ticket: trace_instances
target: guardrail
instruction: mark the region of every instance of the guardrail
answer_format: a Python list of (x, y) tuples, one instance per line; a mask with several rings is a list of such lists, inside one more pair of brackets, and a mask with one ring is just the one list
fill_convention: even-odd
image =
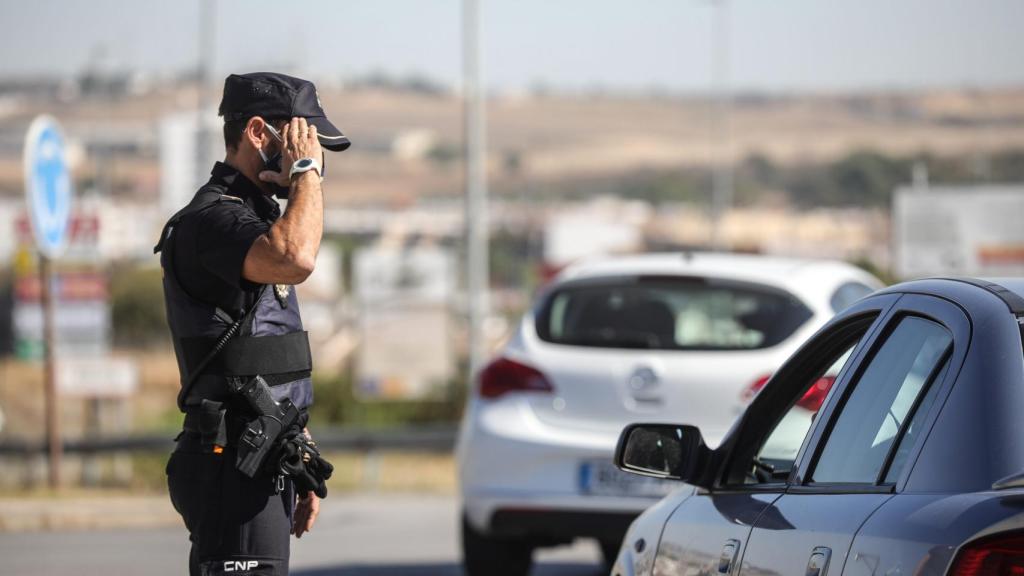
[[(351, 450), (355, 451), (400, 450), (430, 452), (448, 452), (454, 448), (457, 431), (457, 426), (450, 424), (381, 429), (336, 427), (328, 428), (313, 428), (311, 432), (319, 447), (326, 450)], [(170, 451), (174, 448), (173, 434), (161, 433), (115, 437), (102, 437), (68, 440), (63, 443), (65, 453), (95, 454), (115, 452), (153, 452)], [(11, 439), (1, 439), (0, 444), (0, 455), (25, 456), (46, 452), (45, 442)]]

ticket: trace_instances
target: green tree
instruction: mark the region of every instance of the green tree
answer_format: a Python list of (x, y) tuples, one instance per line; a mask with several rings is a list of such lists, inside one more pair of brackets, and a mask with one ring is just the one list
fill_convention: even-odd
[(838, 192), (841, 204), (850, 204), (874, 206), (890, 206), (894, 188), (909, 182), (911, 170), (909, 161), (901, 159), (894, 159), (874, 151), (857, 151), (833, 164), (828, 171)]
[(166, 344), (169, 338), (163, 294), (161, 269), (149, 267), (141, 268), (132, 266), (115, 269), (111, 275), (110, 284), (111, 312), (114, 344), (122, 347), (139, 348)]

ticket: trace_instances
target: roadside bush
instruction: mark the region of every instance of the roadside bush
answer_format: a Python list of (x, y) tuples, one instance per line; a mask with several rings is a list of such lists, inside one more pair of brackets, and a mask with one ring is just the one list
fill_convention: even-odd
[(166, 344), (170, 340), (163, 297), (161, 270), (157, 268), (142, 268), (134, 267), (117, 268), (111, 272), (110, 289), (113, 341), (116, 346), (131, 348), (143, 348)]
[(464, 378), (453, 379), (440, 388), (435, 397), (424, 400), (362, 400), (354, 393), (354, 383), (351, 375), (330, 376), (314, 374), (314, 402), (311, 412), (311, 419), (314, 425), (339, 425), (363, 427), (387, 427), (424, 424), (455, 423), (460, 419), (466, 396), (466, 388)]

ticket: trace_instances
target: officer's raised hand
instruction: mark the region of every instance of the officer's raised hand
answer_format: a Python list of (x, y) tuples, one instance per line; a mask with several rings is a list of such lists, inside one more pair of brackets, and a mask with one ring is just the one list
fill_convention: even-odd
[(296, 172), (296, 162), (305, 159), (314, 159), (317, 166), (309, 172), (315, 172), (319, 176), (322, 171), (323, 153), (318, 137), (316, 125), (308, 124), (306, 118), (296, 117), (283, 127), (280, 133), (282, 140), (280, 144), (282, 156), (280, 173), (266, 170), (259, 173), (259, 180), (266, 182), (271, 182), (284, 187), (290, 187), (294, 177), (306, 172)]
[(271, 227), (269, 231), (254, 241), (245, 258), (242, 274), (246, 280), (259, 284), (297, 284), (303, 282), (312, 272), (322, 234), (323, 208), (320, 174), (322, 170), (322, 150), (316, 127), (307, 123), (305, 118), (295, 117), (281, 129), (281, 173), (265, 170), (259, 173), (259, 180), (290, 189), (288, 209)]

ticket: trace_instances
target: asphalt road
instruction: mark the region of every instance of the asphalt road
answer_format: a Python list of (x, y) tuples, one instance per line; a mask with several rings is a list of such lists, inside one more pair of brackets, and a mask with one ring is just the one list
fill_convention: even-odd
[[(399, 495), (376, 494), (334, 497), (327, 500), (314, 531), (292, 542), (292, 576), (460, 576), (456, 501), (450, 496)], [(187, 572), (188, 540), (183, 528), (158, 529), (0, 534), (0, 576), (40, 576), (58, 574), (85, 576), (144, 574), (155, 576), (179, 576)], [(582, 540), (572, 546), (537, 551), (533, 576), (597, 576), (602, 574), (597, 546)]]

